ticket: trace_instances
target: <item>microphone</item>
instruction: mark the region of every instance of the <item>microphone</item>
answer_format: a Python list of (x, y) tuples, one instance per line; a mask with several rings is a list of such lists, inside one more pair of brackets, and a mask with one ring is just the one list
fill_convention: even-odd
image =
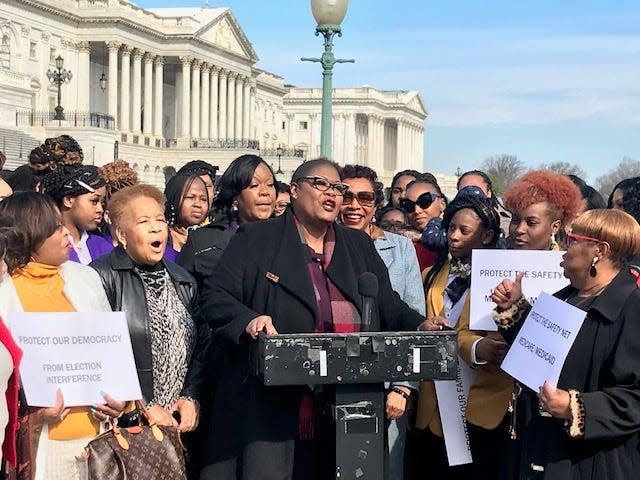
[(362, 298), (363, 303), (361, 323), (361, 331), (371, 331), (371, 326), (374, 315), (374, 311), (375, 299), (378, 294), (378, 280), (375, 274), (369, 272), (365, 272), (358, 277), (358, 290)]

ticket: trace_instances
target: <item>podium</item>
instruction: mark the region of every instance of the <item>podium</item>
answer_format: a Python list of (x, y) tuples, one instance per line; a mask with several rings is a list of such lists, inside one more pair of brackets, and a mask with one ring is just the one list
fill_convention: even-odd
[(256, 375), (265, 386), (307, 385), (334, 385), (336, 394), (333, 412), (336, 426), (336, 480), (384, 480), (385, 382), (432, 380), (455, 380), (457, 371), (457, 335), (454, 330), (432, 332), (367, 332), (344, 334), (313, 333), (307, 334), (282, 334), (271, 336), (260, 333), (254, 358)]

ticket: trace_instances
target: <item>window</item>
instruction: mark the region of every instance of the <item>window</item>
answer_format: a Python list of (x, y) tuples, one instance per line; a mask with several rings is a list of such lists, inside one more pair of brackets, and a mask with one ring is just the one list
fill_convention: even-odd
[(298, 124), (298, 130), (304, 130), (304, 131), (308, 130), (308, 122), (306, 121), (299, 121)]
[(286, 124), (283, 120), (282, 125), (282, 130), (285, 130), (286, 128)]
[(10, 53), (11, 55), (10, 46), (10, 40), (9, 36), (5, 34), (2, 38), (0, 46), (0, 68), (5, 69), (10, 69)]
[(57, 55), (57, 51), (55, 47), (50, 47), (49, 59), (49, 63), (55, 65), (55, 63)]
[(30, 58), (33, 59), (37, 59), (37, 42), (33, 41), (31, 41), (30, 44)]

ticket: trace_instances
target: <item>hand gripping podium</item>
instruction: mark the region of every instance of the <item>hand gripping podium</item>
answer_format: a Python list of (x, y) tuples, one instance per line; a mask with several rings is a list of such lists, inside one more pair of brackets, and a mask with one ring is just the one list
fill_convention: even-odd
[(265, 386), (334, 384), (336, 395), (334, 413), (336, 428), (336, 478), (343, 480), (384, 480), (385, 382), (432, 380), (455, 380), (457, 369), (457, 336), (455, 331), (446, 330), (434, 332), (365, 332), (349, 334), (288, 334), (268, 336), (261, 332), (254, 358), (256, 374)]

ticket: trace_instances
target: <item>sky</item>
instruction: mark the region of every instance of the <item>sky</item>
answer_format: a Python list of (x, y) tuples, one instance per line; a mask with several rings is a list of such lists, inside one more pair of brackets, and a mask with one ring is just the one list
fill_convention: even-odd
[[(580, 165), (590, 181), (613, 168), (626, 156), (640, 161), (640, 1), (628, 0), (351, 0), (342, 28), (343, 36), (334, 40), (336, 58), (355, 58), (356, 64), (337, 64), (334, 69), (333, 87), (355, 87), (367, 85), (386, 90), (418, 90), (429, 113), (425, 125), (425, 170), (452, 174), (478, 167), (489, 155), (513, 154), (531, 168), (547, 163), (563, 161)], [(321, 65), (300, 61), (300, 56), (320, 57), (322, 40), (314, 36), (315, 24), (308, 0), (228, 0), (220, 4), (210, 0), (210, 7), (229, 6), (259, 56), (258, 67), (283, 77), (287, 83), (302, 87), (321, 86)], [(204, 6), (205, 0), (135, 0), (142, 8)]]

